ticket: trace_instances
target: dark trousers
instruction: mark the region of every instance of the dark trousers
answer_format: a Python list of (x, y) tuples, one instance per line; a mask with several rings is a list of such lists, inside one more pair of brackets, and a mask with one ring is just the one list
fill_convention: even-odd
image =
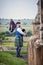
[(17, 47), (16, 50), (16, 56), (19, 57), (20, 55), (21, 47)]

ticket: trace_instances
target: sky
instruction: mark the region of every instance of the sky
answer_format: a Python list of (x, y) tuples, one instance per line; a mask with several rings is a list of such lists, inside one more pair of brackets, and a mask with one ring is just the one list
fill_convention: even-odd
[(0, 0), (0, 18), (9, 18), (18, 19), (22, 19), (26, 18), (27, 20), (27, 18), (32, 19), (34, 19), (37, 13), (37, 0)]

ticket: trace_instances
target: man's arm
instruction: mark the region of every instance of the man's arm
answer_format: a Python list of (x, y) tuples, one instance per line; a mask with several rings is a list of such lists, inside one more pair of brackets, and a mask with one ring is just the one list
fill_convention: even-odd
[(23, 29), (19, 28), (17, 30), (20, 34), (25, 35), (27, 34), (21, 30)]

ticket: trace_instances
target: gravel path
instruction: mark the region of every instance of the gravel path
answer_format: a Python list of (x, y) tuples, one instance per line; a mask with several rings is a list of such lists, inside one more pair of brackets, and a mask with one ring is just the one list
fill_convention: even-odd
[[(1, 52), (1, 50), (5, 51), (16, 50), (16, 47), (2, 47), (1, 45), (0, 50)], [(27, 47), (22, 47), (22, 50), (27, 50)]]

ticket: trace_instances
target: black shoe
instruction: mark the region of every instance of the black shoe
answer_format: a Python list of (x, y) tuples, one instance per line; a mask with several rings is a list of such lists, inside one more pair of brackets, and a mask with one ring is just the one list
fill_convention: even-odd
[(23, 58), (23, 56), (21, 54), (19, 57)]

